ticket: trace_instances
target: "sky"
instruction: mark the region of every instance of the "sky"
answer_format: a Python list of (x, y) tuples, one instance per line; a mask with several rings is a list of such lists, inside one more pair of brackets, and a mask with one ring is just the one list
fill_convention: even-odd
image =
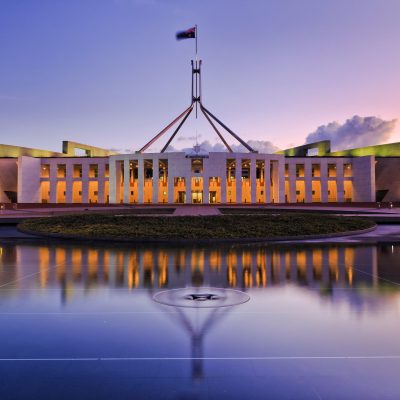
[[(175, 32), (198, 25), (199, 56), (202, 60), (203, 104), (245, 140), (282, 149), (316, 139), (332, 138), (336, 146), (351, 147), (353, 134), (356, 145), (400, 141), (400, 82), (400, 0), (38, 0), (0, 0), (0, 143), (59, 150), (63, 139), (124, 151), (138, 150), (190, 104), (190, 61), (194, 56), (194, 39), (176, 41)], [(220, 141), (204, 119), (191, 116), (173, 143), (174, 148), (191, 147), (196, 140), (214, 145)], [(157, 152), (165, 142), (167, 137), (150, 148)]]

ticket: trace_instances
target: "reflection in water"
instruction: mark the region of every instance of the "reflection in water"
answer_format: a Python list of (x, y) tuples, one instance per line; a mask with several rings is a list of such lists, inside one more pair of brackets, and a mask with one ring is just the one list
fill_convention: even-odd
[[(252, 288), (267, 288), (288, 283), (319, 290), (327, 296), (336, 288), (377, 288), (383, 285), (387, 288), (392, 281), (399, 282), (398, 272), (390, 267), (398, 262), (400, 255), (399, 248), (395, 246), (383, 246), (315, 245), (307, 247), (285, 246), (277, 246), (254, 248), (241, 247), (211, 248), (138, 248), (134, 249), (113, 247), (108, 248), (65, 245), (1, 245), (0, 250), (0, 284), (20, 288), (32, 287), (49, 288), (60, 287), (65, 301), (72, 296), (74, 287), (83, 287), (90, 291), (97, 287), (126, 288), (130, 289), (141, 288), (155, 289), (191, 286), (203, 286), (228, 287), (246, 290)], [(29, 272), (35, 279), (23, 279)]]
[[(2, 325), (2, 333), (9, 346), (3, 348), (4, 357), (20, 354), (41, 358), (43, 349), (49, 347), (49, 357), (57, 357), (64, 351), (65, 357), (136, 356), (173, 357), (182, 356), (191, 363), (191, 374), (195, 382), (193, 390), (201, 393), (201, 384), (208, 375), (206, 357), (277, 355), (324, 355), (397, 354), (397, 342), (390, 336), (397, 332), (400, 298), (400, 245), (377, 246), (373, 245), (280, 245), (241, 247), (130, 248), (64, 244), (0, 244), (0, 311), (7, 322)], [(248, 292), (251, 300), (242, 306), (198, 310), (165, 306), (152, 301), (152, 295), (157, 291), (188, 286), (210, 286), (222, 288), (234, 288)], [(14, 333), (30, 331), (31, 342)]]

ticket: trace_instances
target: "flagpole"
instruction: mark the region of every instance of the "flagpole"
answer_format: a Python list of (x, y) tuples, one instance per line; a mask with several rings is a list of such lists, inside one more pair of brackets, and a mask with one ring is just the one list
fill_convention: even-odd
[[(198, 70), (198, 32), (197, 23), (195, 26), (195, 65), (196, 71)], [(195, 79), (195, 88), (196, 98), (197, 100), (198, 94), (198, 73), (196, 72)], [(195, 110), (195, 115), (197, 120), (198, 114), (198, 105), (196, 100)]]
[(195, 28), (195, 48), (196, 58), (196, 62), (197, 62), (198, 46), (198, 28), (196, 23)]

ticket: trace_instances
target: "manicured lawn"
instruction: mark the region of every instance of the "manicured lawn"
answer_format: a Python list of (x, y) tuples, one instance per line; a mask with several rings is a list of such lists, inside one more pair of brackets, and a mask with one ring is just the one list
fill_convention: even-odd
[(100, 238), (147, 239), (157, 240), (180, 239), (233, 239), (256, 238), (271, 238), (285, 236), (299, 236), (337, 233), (368, 228), (374, 226), (374, 222), (364, 219), (348, 217), (340, 217), (317, 214), (310, 215), (285, 213), (277, 215), (235, 215), (168, 217), (162, 216), (143, 216), (99, 214), (93, 215), (88, 214), (61, 216), (46, 218), (37, 218), (25, 221), (19, 225), (20, 230), (39, 233), (51, 233), (77, 236), (91, 239)]

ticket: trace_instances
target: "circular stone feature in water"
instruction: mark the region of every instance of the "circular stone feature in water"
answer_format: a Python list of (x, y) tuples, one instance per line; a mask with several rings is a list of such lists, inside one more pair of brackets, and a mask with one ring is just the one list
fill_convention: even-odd
[(153, 297), (153, 300), (164, 305), (180, 307), (203, 308), (209, 308), (233, 306), (247, 302), (250, 298), (247, 294), (238, 290), (209, 287), (185, 287), (187, 288), (172, 289), (156, 293)]

